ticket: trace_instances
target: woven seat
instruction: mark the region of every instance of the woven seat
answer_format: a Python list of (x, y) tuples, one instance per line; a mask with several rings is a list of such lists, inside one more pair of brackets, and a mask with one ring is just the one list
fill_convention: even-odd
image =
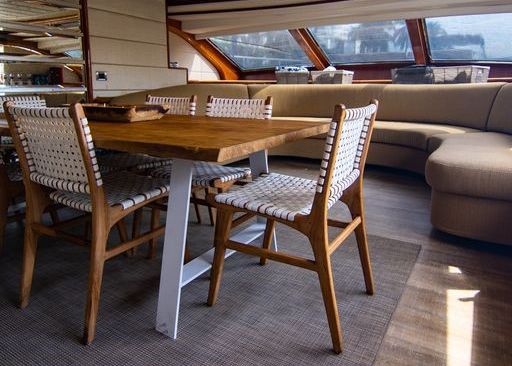
[[(229, 249), (260, 257), (260, 264), (264, 265), (268, 259), (311, 270), (318, 274), (331, 335), (334, 352), (338, 353), (342, 352), (342, 336), (337, 303), (335, 296), (331, 261), (330, 257), (353, 231), (355, 234), (360, 256), (367, 293), (373, 294), (374, 286), (365, 226), (363, 198), (363, 172), (377, 108), (377, 101), (373, 101), (370, 105), (362, 108), (348, 109), (341, 105), (336, 106), (330, 128), (325, 141), (325, 148), (318, 179), (312, 180), (273, 173), (259, 177), (245, 185), (232, 188), (229, 192), (207, 197), (217, 209), (217, 225), (215, 233), (215, 252), (211, 275), (208, 304), (213, 305), (217, 300), (226, 252)], [(283, 224), (302, 233), (309, 239), (313, 255), (313, 259), (275, 251), (270, 247), (276, 222)], [(234, 213), (240, 213), (261, 216), (267, 220), (261, 248), (236, 241), (230, 234)], [(351, 222), (342, 222), (329, 218), (329, 209), (338, 201), (345, 203), (351, 214)], [(331, 241), (327, 227), (342, 229)]]
[(296, 215), (306, 215), (310, 213), (313, 200), (316, 190), (317, 181), (312, 180), (273, 173), (268, 175), (259, 177), (246, 185), (238, 187), (233, 187), (229, 192), (216, 195), (215, 200), (216, 202), (229, 205), (247, 210), (252, 212), (259, 213), (290, 221), (294, 221)]
[[(199, 161), (194, 163), (192, 181), (193, 186), (209, 187), (214, 186), (216, 182), (224, 183), (226, 182), (249, 178), (251, 174), (250, 168), (243, 168), (226, 166), (214, 164), (210, 164), (206, 162)], [(172, 171), (172, 165), (163, 167), (154, 170), (150, 173), (153, 177), (170, 179)]]
[[(108, 205), (111, 206), (120, 205), (124, 210), (144, 202), (152, 198), (163, 194), (169, 192), (169, 188), (168, 181), (163, 179), (153, 179), (127, 172), (119, 172), (119, 173), (103, 176), (103, 187)], [(92, 205), (90, 195), (85, 193), (78, 193), (58, 190), (51, 193), (50, 198), (56, 202), (81, 211), (92, 212)]]
[(143, 154), (136, 154), (112, 152), (109, 152), (105, 154), (98, 153), (97, 158), (100, 169), (102, 173), (116, 172), (126, 170), (130, 170), (134, 171), (139, 170), (143, 170), (160, 167), (172, 164), (172, 160), (163, 158), (154, 157)]

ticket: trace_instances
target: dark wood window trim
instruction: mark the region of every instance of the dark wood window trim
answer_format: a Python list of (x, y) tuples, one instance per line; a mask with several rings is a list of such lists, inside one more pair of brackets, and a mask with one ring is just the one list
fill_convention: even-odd
[[(217, 71), (219, 73), (219, 77), (224, 80), (236, 80), (240, 78), (240, 69), (235, 65), (223, 54), (207, 40), (197, 40), (194, 35), (182, 31), (181, 26), (181, 22), (168, 19), (167, 22), (167, 31), (179, 36), (188, 43), (200, 54), (208, 60)], [(169, 36), (167, 33), (168, 55), (169, 65), (170, 63), (170, 52), (172, 51), (169, 47)]]
[(289, 32), (304, 51), (313, 64), (316, 69), (321, 70), (329, 66), (330, 62), (325, 54), (311, 35), (307, 29), (302, 28), (300, 29), (290, 29)]

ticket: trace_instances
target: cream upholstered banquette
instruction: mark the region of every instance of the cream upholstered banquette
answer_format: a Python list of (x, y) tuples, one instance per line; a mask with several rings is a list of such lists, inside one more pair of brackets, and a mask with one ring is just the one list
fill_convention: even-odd
[[(380, 104), (369, 153), (367, 163), (404, 169), (423, 174), (432, 188), (432, 207), (431, 220), (434, 226), (446, 232), (466, 237), (504, 244), (512, 244), (512, 226), (508, 223), (512, 215), (512, 84), (500, 83), (480, 84), (428, 85), (394, 85), (372, 84), (332, 85), (269, 85), (215, 84), (191, 84), (152, 90), (151, 95), (172, 95), (177, 96), (198, 95), (197, 114), (205, 114), (207, 96), (211, 94), (228, 98), (258, 98), (273, 97), (273, 119), (290, 118), (317, 121), (329, 121), (335, 105), (341, 103), (350, 108), (364, 105), (372, 98), (378, 99)], [(307, 157), (321, 159), (325, 135), (282, 146), (273, 150), (270, 154)], [(139, 92), (114, 98), (112, 104), (143, 103), (147, 92)]]

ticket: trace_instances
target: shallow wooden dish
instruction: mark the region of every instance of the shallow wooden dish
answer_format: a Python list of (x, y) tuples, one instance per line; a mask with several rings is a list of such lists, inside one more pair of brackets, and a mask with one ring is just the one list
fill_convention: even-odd
[(86, 117), (90, 120), (98, 121), (119, 122), (129, 123), (131, 122), (144, 121), (160, 119), (169, 110), (161, 105), (138, 105), (114, 106), (99, 104), (82, 104)]

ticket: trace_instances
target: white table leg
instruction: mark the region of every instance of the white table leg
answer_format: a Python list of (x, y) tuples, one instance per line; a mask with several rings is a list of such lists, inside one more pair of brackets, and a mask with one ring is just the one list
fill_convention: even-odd
[(171, 190), (170, 191), (166, 223), (159, 293), (156, 323), (156, 329), (160, 332), (175, 339), (177, 335), (178, 318), (180, 298), (182, 284), (184, 254), (186, 241), (188, 222), (193, 162), (189, 160), (175, 159), (174, 158), (170, 183)]
[[(268, 150), (262, 150), (257, 152), (253, 153), (249, 156), (251, 172), (253, 177), (259, 176), (260, 174), (269, 173), (268, 162)], [(277, 251), (277, 240), (275, 230), (274, 231), (272, 241), (272, 247), (274, 251)], [(266, 219), (258, 216), (257, 221), (258, 224), (266, 224)]]
[[(167, 214), (158, 304), (156, 324), (156, 329), (160, 332), (175, 339), (177, 335), (177, 331), (181, 288), (210, 269), (213, 261), (214, 248), (210, 250), (186, 264), (183, 264), (187, 233), (193, 162), (188, 160), (174, 159), (171, 180), (171, 188)], [(257, 222), (234, 235), (232, 240), (248, 244), (263, 235), (267, 219), (258, 218)], [(250, 154), (250, 163), (253, 176), (257, 176), (268, 171), (267, 150)], [(275, 232), (272, 243), (274, 250), (277, 250)], [(226, 253), (226, 258), (236, 252), (229, 249)]]

